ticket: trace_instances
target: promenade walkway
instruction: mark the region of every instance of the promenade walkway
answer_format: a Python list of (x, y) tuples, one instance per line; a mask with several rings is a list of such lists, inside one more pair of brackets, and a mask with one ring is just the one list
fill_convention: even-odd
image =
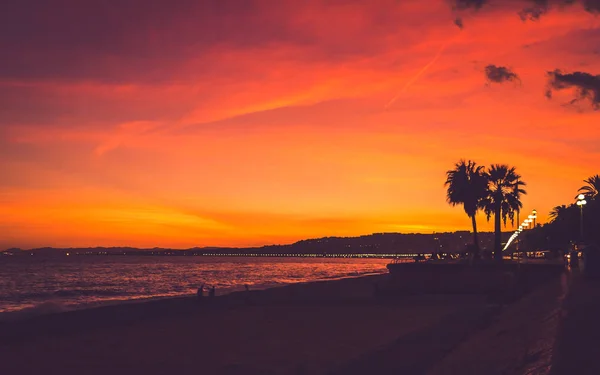
[(569, 291), (563, 306), (561, 323), (559, 328), (551, 375), (571, 375), (600, 374), (600, 280), (586, 280), (576, 273), (572, 273), (570, 279)]

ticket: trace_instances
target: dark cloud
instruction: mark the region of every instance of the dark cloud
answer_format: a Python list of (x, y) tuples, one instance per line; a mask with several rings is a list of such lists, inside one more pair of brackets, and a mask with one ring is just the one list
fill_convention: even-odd
[(597, 14), (600, 13), (600, 0), (530, 0), (531, 4), (532, 2), (531, 8), (543, 11), (542, 14), (548, 11), (552, 7), (563, 7), (578, 4), (582, 6), (584, 10), (593, 14)]
[(457, 17), (454, 21), (454, 24), (462, 30), (464, 27), (463, 21), (461, 17)]
[(600, 0), (584, 0), (583, 3), (584, 9), (589, 12), (594, 13), (600, 13)]
[(546, 95), (550, 99), (554, 90), (560, 90), (574, 88), (577, 90), (577, 97), (570, 102), (572, 104), (581, 100), (589, 100), (595, 110), (600, 109), (600, 75), (593, 75), (589, 73), (583, 72), (564, 73), (559, 70), (548, 72), (549, 83)]
[[(538, 20), (554, 7), (563, 7), (576, 4), (580, 4), (584, 10), (593, 14), (600, 14), (600, 0), (513, 0), (516, 9), (521, 8), (517, 13), (523, 21), (529, 20), (534, 21)], [(508, 0), (452, 0), (453, 10), (468, 10), (466, 9), (478, 10), (489, 4), (507, 4)]]
[(549, 12), (554, 7), (561, 8), (579, 3), (583, 8), (586, 11), (593, 14), (600, 12), (600, 0), (528, 0), (530, 4), (524, 7), (519, 13), (519, 15), (523, 21), (536, 21), (540, 19), (540, 17)]
[(489, 82), (501, 83), (508, 82), (520, 82), (519, 76), (509, 68), (501, 66), (498, 66), (490, 64), (485, 67), (485, 75)]
[(529, 20), (531, 21), (535, 21), (539, 20), (542, 15), (546, 14), (549, 10), (549, 5), (547, 0), (533, 0), (531, 5), (525, 7), (518, 13), (521, 19), (521, 20), (525, 21)]
[(453, 7), (458, 10), (473, 9), (477, 10), (483, 7), (483, 5), (484, 5), (490, 1), (488, 0), (454, 0), (453, 3)]

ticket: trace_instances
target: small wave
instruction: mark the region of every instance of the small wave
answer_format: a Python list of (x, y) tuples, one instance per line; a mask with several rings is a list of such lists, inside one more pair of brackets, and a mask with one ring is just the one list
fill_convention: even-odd
[(24, 292), (4, 294), (0, 294), (0, 300), (5, 300), (12, 301), (17, 300), (44, 299), (52, 296), (53, 293), (45, 291), (46, 292)]
[(370, 272), (362, 272), (354, 271), (352, 272), (344, 273), (336, 275), (329, 275), (321, 277), (320, 280), (332, 280), (348, 278), (364, 276), (381, 274), (386, 272), (378, 272), (374, 271)]
[(0, 321), (19, 319), (54, 313), (59, 313), (71, 310), (69, 307), (59, 302), (53, 301), (47, 301), (32, 306), (26, 307), (16, 311), (12, 311), (0, 313)]
[(123, 296), (127, 296), (132, 294), (131, 292), (127, 292), (119, 289), (61, 289), (55, 291), (25, 292), (5, 294), (0, 295), (0, 300), (14, 301), (50, 299), (58, 297), (92, 297), (96, 296), (100, 297)]
[(62, 297), (83, 296), (126, 296), (132, 294), (123, 290), (115, 289), (66, 289), (62, 290), (58, 290), (53, 293), (54, 296)]

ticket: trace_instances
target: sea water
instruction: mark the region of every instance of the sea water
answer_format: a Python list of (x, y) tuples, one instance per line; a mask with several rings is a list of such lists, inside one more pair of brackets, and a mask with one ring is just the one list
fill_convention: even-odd
[(66, 256), (56, 257), (17, 256), (0, 258), (0, 319), (20, 313), (40, 313), (92, 307), (105, 304), (126, 302), (132, 300), (193, 295), (200, 285), (215, 286), (217, 295), (243, 290), (246, 284), (250, 289), (260, 289), (294, 283), (356, 276), (386, 272), (385, 266), (389, 261), (384, 259), (280, 258), (140, 256)]

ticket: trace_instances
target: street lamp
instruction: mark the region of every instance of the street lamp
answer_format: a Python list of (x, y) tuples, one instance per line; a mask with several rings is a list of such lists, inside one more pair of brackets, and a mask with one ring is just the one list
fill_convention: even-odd
[(584, 194), (579, 194), (577, 198), (577, 204), (580, 208), (580, 240), (583, 241), (584, 235), (583, 213), (583, 206), (587, 204)]

